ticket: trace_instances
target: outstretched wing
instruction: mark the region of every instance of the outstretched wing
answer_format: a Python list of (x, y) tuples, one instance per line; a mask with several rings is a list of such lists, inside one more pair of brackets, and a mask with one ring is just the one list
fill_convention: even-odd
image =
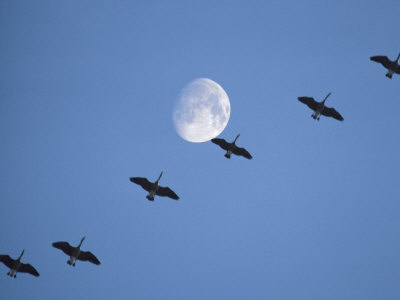
[(150, 192), (151, 189), (153, 184), (146, 179), (147, 178), (137, 177), (132, 177), (131, 176), (130, 181), (139, 185), (145, 190)]
[(318, 107), (319, 103), (314, 100), (314, 98), (310, 97), (298, 97), (298, 100), (303, 103), (305, 104), (311, 109), (315, 111)]
[(52, 244), (52, 246), (63, 251), (63, 252), (69, 256), (71, 256), (73, 253), (74, 248), (67, 242), (56, 242)]
[(161, 196), (166, 196), (175, 200), (177, 200), (179, 199), (178, 195), (174, 192), (168, 187), (162, 187), (160, 186), (155, 194)]
[(32, 266), (33, 265), (21, 263), (20, 267), (18, 268), (18, 272), (23, 273), (28, 273), (37, 277), (39, 277), (40, 276), (36, 269)]
[(94, 255), (89, 251), (81, 251), (78, 257), (78, 259), (84, 261), (88, 261), (94, 264), (99, 265), (100, 265), (100, 261), (97, 259), (95, 255)]
[(0, 255), (0, 262), (1, 262), (9, 268), (11, 269), (14, 266), (15, 260), (14, 260), (8, 255)]
[(396, 68), (394, 70), (395, 73), (400, 74), (400, 65), (396, 66)]
[(380, 63), (386, 68), (389, 69), (391, 67), (392, 61), (387, 58), (389, 57), (385, 56), (373, 56), (369, 58), (371, 59), (370, 60)]
[(224, 139), (216, 138), (212, 139), (211, 142), (213, 142), (215, 144), (219, 145), (222, 149), (227, 150), (228, 150), (231, 144), (226, 142)]
[(345, 120), (343, 118), (334, 108), (324, 107), (323, 111), (321, 113), (322, 115), (332, 117), (340, 121), (341, 121)]
[(242, 156), (248, 159), (252, 159), (252, 156), (250, 154), (245, 148), (235, 147), (235, 148), (232, 152), (237, 155)]

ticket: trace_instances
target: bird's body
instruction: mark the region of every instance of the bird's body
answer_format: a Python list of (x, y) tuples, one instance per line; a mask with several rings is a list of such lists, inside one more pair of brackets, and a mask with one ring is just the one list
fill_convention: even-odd
[(80, 252), (80, 247), (75, 247), (77, 248), (74, 248), (73, 252), (68, 261), (66, 262), (70, 265), (71, 265), (75, 266), (76, 261), (79, 256), (81, 251)]
[(7, 274), (8, 276), (16, 278), (17, 272), (24, 273), (28, 273), (37, 277), (40, 276), (36, 269), (31, 265), (29, 264), (25, 264), (21, 262), (21, 259), (24, 253), (24, 249), (17, 260), (13, 260), (10, 256), (6, 255), (0, 255), (0, 262), (3, 262), (10, 270)]
[(130, 181), (139, 185), (145, 190), (149, 192), (149, 194), (145, 197), (150, 201), (154, 201), (155, 194), (156, 195), (161, 196), (165, 196), (175, 200), (179, 200), (179, 196), (168, 187), (162, 187), (158, 184), (163, 174), (163, 172), (162, 171), (159, 177), (156, 182), (152, 183), (147, 178), (139, 177), (132, 177), (131, 176)]
[(312, 117), (315, 119), (319, 120), (321, 118), (319, 117), (324, 110), (325, 106), (325, 101), (323, 101), (319, 103)]
[(230, 159), (231, 155), (233, 154), (237, 155), (242, 156), (248, 159), (252, 159), (252, 157), (248, 151), (244, 148), (241, 148), (236, 145), (236, 140), (239, 138), (240, 134), (238, 134), (234, 141), (231, 143), (226, 142), (226, 140), (218, 138), (215, 138), (211, 140), (213, 143), (219, 145), (222, 149), (226, 150), (226, 152), (224, 156), (229, 159)]
[(395, 61), (391, 61), (387, 56), (374, 56), (370, 57), (370, 60), (380, 63), (387, 69), (388, 69), (388, 71), (385, 76), (391, 79), (393, 74), (395, 73), (400, 74), (400, 66), (398, 62), (399, 62), (400, 56), (400, 52), (396, 60)]
[(70, 265), (75, 266), (76, 262), (76, 260), (87, 261), (100, 266), (100, 262), (91, 252), (87, 251), (82, 251), (80, 248), (85, 238), (84, 236), (81, 240), (80, 244), (76, 247), (72, 247), (68, 242), (56, 242), (52, 244), (53, 246), (54, 247), (61, 250), (70, 257), (68, 261), (66, 262)]
[(322, 115), (332, 117), (337, 120), (342, 121), (344, 120), (342, 116), (333, 108), (330, 108), (325, 106), (325, 102), (327, 99), (331, 94), (330, 92), (321, 103), (314, 100), (314, 98), (310, 97), (298, 97), (298, 100), (303, 103), (307, 105), (308, 107), (314, 111), (314, 113), (310, 116), (314, 119), (320, 120), (320, 115)]
[(153, 201), (154, 201), (154, 197), (158, 189), (158, 186), (156, 186), (156, 187), (152, 189), (146, 197), (148, 200)]
[[(151, 188), (149, 192), (149, 195), (146, 196), (147, 199), (151, 201), (154, 201), (154, 197), (157, 193), (160, 187), (159, 182), (160, 181), (158, 180), (154, 183), (153, 183)], [(160, 176), (159, 180), (161, 177), (161, 174)]]

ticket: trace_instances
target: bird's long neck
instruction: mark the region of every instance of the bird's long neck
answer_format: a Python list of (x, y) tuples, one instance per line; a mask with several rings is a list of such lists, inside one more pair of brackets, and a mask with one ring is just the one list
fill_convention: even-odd
[(238, 134), (233, 142), (233, 144), (235, 144), (240, 135), (241, 134)]
[(163, 174), (163, 173), (162, 171), (158, 178), (156, 182), (157, 184), (159, 182)]
[(79, 249), (80, 248), (82, 244), (85, 239), (85, 237), (83, 237), (80, 242), (80, 243), (77, 248)]
[(20, 261), (24, 253), (24, 251), (23, 249), (20, 255), (17, 260)]
[(395, 61), (397, 64), (400, 58), (400, 52), (396, 60)]
[(331, 94), (332, 93), (328, 93), (327, 95), (322, 102), (324, 105), (325, 103), (325, 102), (327, 99)]

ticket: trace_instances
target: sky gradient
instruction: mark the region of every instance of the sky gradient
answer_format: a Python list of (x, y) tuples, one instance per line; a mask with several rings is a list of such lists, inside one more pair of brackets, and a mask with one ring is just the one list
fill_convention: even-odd
[[(42, 275), (38, 278), (22, 273), (14, 280), (6, 276), (7, 268), (0, 264), (0, 299), (278, 299), (283, 300), (336, 299), (395, 299), (400, 293), (400, 189), (399, 74), (388, 80), (382, 66), (368, 59), (374, 55), (386, 55), (393, 60), (400, 51), (398, 24), (400, 1), (21, 1), (0, 1), (0, 137), (1, 141), (0, 196), (0, 253), (16, 258), (24, 248), (23, 262), (31, 263)], [(175, 131), (172, 120), (173, 104), (186, 84), (199, 77), (211, 78), (223, 87), (232, 103), (230, 121), (220, 137), (230, 141), (240, 132), (238, 145), (246, 148), (254, 157), (251, 161), (235, 156), (228, 160), (221, 149), (210, 142), (198, 144), (183, 141)], [(75, 268), (67, 265), (68, 256), (50, 246), (52, 242), (67, 241), (75, 247), (83, 236), (87, 236), (81, 249), (93, 252), (101, 262), (100, 266), (78, 261)], [(170, 187), (181, 197), (179, 201), (158, 197), (152, 203), (145, 198), (146, 192), (128, 180), (136, 175), (155, 181), (162, 170), (161, 185)], [(310, 96), (320, 101), (330, 92), (326, 105), (337, 109), (344, 118), (343, 123), (323, 116), (319, 122), (310, 117), (312, 111), (296, 100), (298, 96)]]

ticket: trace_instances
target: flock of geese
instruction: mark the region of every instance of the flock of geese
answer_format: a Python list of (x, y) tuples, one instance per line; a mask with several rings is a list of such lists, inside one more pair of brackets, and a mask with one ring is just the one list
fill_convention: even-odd
[[(63, 251), (64, 253), (70, 257), (67, 263), (75, 267), (75, 263), (77, 259), (83, 261), (88, 261), (96, 265), (100, 265), (100, 261), (89, 251), (83, 251), (80, 249), (85, 237), (83, 237), (77, 247), (73, 247), (67, 242), (56, 242), (52, 244), (52, 246)], [(38, 271), (30, 264), (21, 263), (21, 259), (23, 255), (25, 250), (23, 250), (20, 255), (17, 259), (13, 259), (8, 255), (0, 255), (0, 261), (11, 270), (7, 273), (8, 276), (16, 278), (17, 272), (30, 274), (39, 277)]]
[[(100, 261), (90, 251), (82, 251), (81, 247), (85, 237), (83, 237), (77, 247), (73, 247), (67, 242), (56, 242), (52, 244), (53, 247), (63, 251), (69, 258), (67, 262), (70, 265), (75, 266), (76, 260), (87, 261), (100, 266)], [(150, 194), (145, 197), (150, 201), (154, 201), (155, 195), (159, 196), (168, 197), (175, 200), (179, 199), (178, 195), (168, 187), (163, 187), (158, 184), (164, 172), (161, 172), (157, 180), (153, 183), (147, 179), (142, 177), (131, 177), (130, 181), (139, 185)], [(333, 118), (340, 121), (344, 120), (342, 116), (333, 108), (325, 107), (325, 103), (331, 92), (321, 102), (317, 102), (311, 97), (298, 97), (299, 101), (305, 104), (315, 112), (310, 116), (314, 119), (319, 120), (321, 115)], [(8, 255), (0, 255), (0, 261), (11, 270), (6, 275), (16, 278), (17, 273), (27, 273), (37, 277), (40, 276), (38, 272), (31, 264), (27, 264), (20, 262), (25, 250), (23, 250), (17, 259), (13, 259)], [(230, 143), (223, 139), (215, 138), (210, 141), (219, 146), (226, 151), (224, 156), (229, 159), (232, 154), (244, 157), (248, 159), (253, 159), (247, 149), (236, 146), (236, 142), (240, 135), (237, 135), (233, 142)], [(370, 60), (380, 63), (389, 71), (385, 75), (391, 79), (394, 73), (400, 74), (400, 64), (399, 66), (400, 52), (397, 59), (392, 61), (386, 56), (371, 56)]]

